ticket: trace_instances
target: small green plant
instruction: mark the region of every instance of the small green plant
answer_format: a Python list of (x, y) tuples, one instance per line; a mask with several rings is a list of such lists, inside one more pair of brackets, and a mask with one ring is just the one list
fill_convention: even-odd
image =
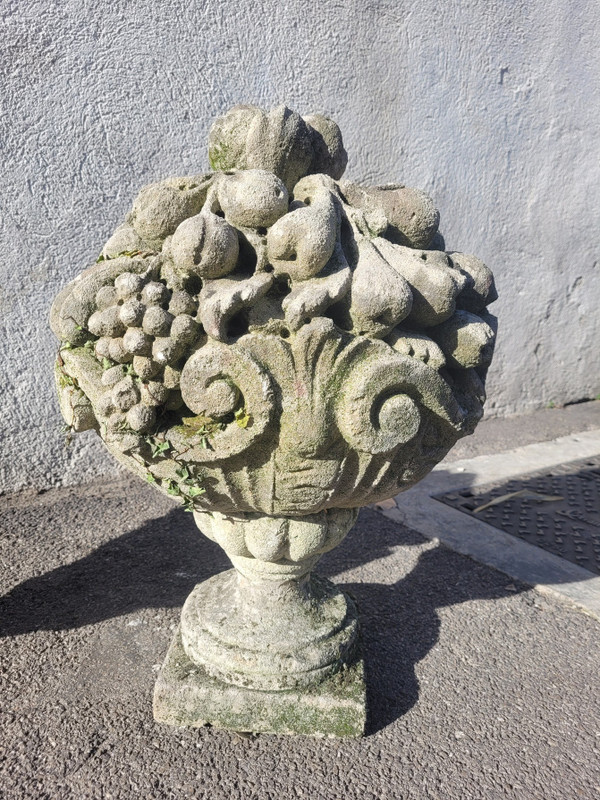
[(68, 374), (63, 368), (59, 368), (58, 380), (58, 384), (61, 389), (64, 389), (68, 387), (78, 388), (78, 384), (77, 380)]
[(167, 490), (167, 494), (178, 497), (182, 495), (181, 490), (177, 482), (171, 479), (167, 479), (164, 484)]
[[(180, 479), (179, 488), (180, 497), (182, 496), (187, 510), (194, 510), (193, 505), (193, 498), (200, 496), (206, 492), (204, 488), (198, 485), (198, 479), (193, 476), (188, 466), (184, 465), (175, 472)], [(187, 507), (191, 505), (191, 509)]]
[(184, 511), (192, 513), (196, 510), (195, 499), (196, 498), (206, 493), (206, 489), (198, 484), (198, 477), (194, 477), (190, 469), (187, 465), (183, 465), (175, 471), (178, 479), (169, 478), (162, 480), (157, 480), (153, 473), (147, 472), (146, 479), (149, 483), (157, 485), (165, 489), (168, 495), (181, 499), (183, 505)]
[(151, 447), (151, 456), (153, 459), (157, 458), (166, 457), (166, 455), (171, 448), (171, 443), (167, 440), (159, 440), (151, 436), (152, 440), (150, 443)]
[(127, 257), (132, 258), (142, 254), (142, 250), (126, 250), (118, 253), (114, 255), (105, 255), (101, 253), (96, 260), (96, 263), (100, 263), (104, 261), (107, 261), (122, 257)]
[(236, 423), (239, 427), (243, 429), (247, 428), (251, 421), (251, 417), (247, 411), (245, 407), (235, 410), (234, 419)]
[(116, 424), (115, 429), (117, 431), (120, 433), (136, 433), (130, 426), (126, 420), (127, 419), (123, 419)]
[(176, 474), (183, 480), (181, 481), (186, 481), (190, 479), (191, 475), (187, 465), (185, 465), (181, 467), (182, 468), (176, 470)]
[(184, 417), (182, 421), (184, 425), (192, 432), (200, 437), (200, 444), (203, 449), (212, 449), (209, 439), (217, 432), (224, 429), (225, 425), (223, 423), (201, 414), (194, 417)]
[(186, 488), (185, 492), (181, 494), (183, 501), (184, 511), (188, 512), (192, 512), (196, 510), (194, 501), (196, 497), (198, 497), (206, 493), (206, 489), (204, 487), (197, 485), (189, 485), (185, 484)]
[(56, 376), (59, 389), (65, 389), (69, 387), (80, 388), (77, 379), (68, 374), (66, 370), (64, 361), (61, 356), (59, 351), (56, 364)]
[(71, 446), (73, 439), (73, 434), (74, 430), (72, 426), (67, 424), (61, 425), (60, 431), (64, 436), (64, 443), (66, 449)]

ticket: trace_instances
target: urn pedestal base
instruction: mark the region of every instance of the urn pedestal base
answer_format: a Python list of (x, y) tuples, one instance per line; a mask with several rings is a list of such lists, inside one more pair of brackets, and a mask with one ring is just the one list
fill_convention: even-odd
[(197, 585), (187, 599), (182, 609), (180, 629), (183, 648), (192, 662), (202, 665), (212, 677), (238, 686), (265, 691), (282, 691), (307, 687), (323, 681), (352, 659), (358, 635), (358, 611), (353, 600), (327, 579), (315, 574), (305, 575), (296, 581), (250, 580), (236, 568), (216, 575)]
[(155, 688), (154, 709), (155, 720), (179, 726), (211, 725), (240, 731), (325, 736), (362, 736), (365, 723), (365, 690), (359, 640), (358, 610), (354, 600), (328, 579), (311, 572), (323, 552), (340, 542), (356, 519), (356, 510), (332, 510), (297, 518), (250, 514), (246, 515), (194, 514), (203, 531), (225, 548), (235, 568), (218, 574), (195, 586), (183, 606), (180, 624)]
[(208, 725), (242, 732), (288, 734), (302, 734), (324, 737), (361, 737), (364, 732), (366, 713), (365, 687), (363, 673), (363, 664), (359, 643), (355, 646), (352, 662), (343, 664), (334, 675), (308, 688), (285, 691), (262, 691), (234, 685), (211, 677), (201, 665), (191, 661), (183, 649), (179, 628), (172, 641), (154, 689), (154, 717), (156, 721), (180, 727), (200, 727)]

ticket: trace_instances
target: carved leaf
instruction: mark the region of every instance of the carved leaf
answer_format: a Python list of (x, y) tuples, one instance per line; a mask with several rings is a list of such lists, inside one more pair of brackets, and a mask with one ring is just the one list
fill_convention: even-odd
[(297, 330), (309, 319), (319, 316), (332, 305), (343, 299), (350, 290), (352, 276), (341, 247), (338, 243), (331, 259), (320, 275), (314, 278), (295, 284), (290, 294), (285, 297), (282, 304), (289, 325), (292, 330)]
[(273, 283), (273, 276), (268, 273), (256, 273), (252, 277), (234, 276), (216, 281), (207, 281), (199, 297), (199, 317), (207, 334), (214, 339), (221, 341), (228, 341), (227, 325), (232, 316), (247, 307), (252, 305), (260, 298), (264, 296)]
[(353, 332), (376, 337), (381, 337), (387, 334), (410, 313), (413, 300), (410, 288), (406, 280), (392, 268), (371, 242), (363, 238), (358, 242), (359, 260), (353, 274), (351, 292), (351, 300), (349, 312), (353, 325)]

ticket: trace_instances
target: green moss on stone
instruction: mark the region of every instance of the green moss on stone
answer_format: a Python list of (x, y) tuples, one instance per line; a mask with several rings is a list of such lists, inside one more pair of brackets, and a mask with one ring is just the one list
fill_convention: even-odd
[(335, 737), (361, 737), (364, 731), (366, 713), (365, 690), (362, 661), (359, 656), (334, 675), (309, 689), (273, 692), (248, 689), (224, 683), (208, 675), (203, 667), (190, 661), (183, 648), (178, 631), (173, 640), (155, 687), (154, 714), (157, 721), (182, 727), (198, 727), (207, 725), (230, 730), (256, 733), (295, 734)]

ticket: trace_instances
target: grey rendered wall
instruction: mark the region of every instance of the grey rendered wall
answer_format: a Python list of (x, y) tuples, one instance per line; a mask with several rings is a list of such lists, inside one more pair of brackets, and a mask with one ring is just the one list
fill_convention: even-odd
[(0, 393), (2, 437), (1, 489), (81, 481), (114, 469), (93, 434), (83, 434), (68, 452), (64, 449), (51, 375), (55, 343), (47, 325), (48, 307), (57, 290), (93, 260), (143, 184), (171, 174), (186, 174), (206, 168), (206, 135), (213, 117), (243, 100), (268, 107), (284, 102), (301, 112), (327, 112), (341, 124), (350, 158), (348, 176), (364, 182), (402, 181), (428, 190), (438, 203), (447, 247), (476, 253), (496, 271), (501, 298), (494, 308), (500, 320), (499, 345), (489, 384), (489, 414), (504, 415), (593, 396), (600, 391), (598, 230), (600, 211), (598, 4), (593, 0), (409, 0), (211, 0), (0, 0), (2, 95), (0, 139), (1, 171)]

